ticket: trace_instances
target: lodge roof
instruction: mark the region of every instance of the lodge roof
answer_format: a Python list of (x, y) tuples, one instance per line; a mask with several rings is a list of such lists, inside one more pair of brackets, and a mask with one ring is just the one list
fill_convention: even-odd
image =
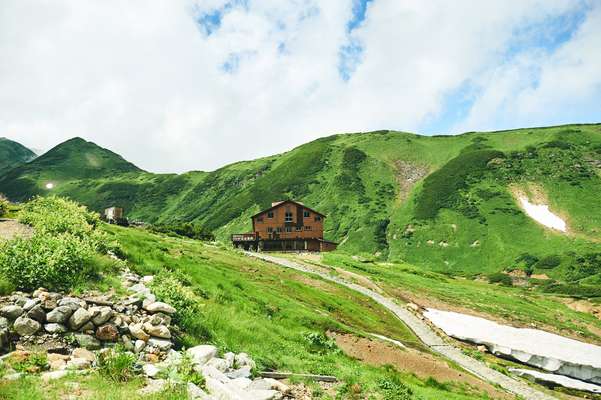
[(283, 201), (273, 202), (271, 207), (263, 210), (253, 215), (251, 218), (255, 218), (259, 215), (272, 210), (285, 204), (286, 203), (290, 203), (301, 206), (306, 209), (314, 213), (323, 217), (324, 218), (326, 218), (326, 215), (308, 207), (302, 203), (292, 200), (285, 200)]

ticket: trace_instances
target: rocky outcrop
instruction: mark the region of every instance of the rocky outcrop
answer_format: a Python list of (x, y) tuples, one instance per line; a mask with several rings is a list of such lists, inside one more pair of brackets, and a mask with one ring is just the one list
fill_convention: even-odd
[(448, 335), (461, 340), (483, 345), (493, 354), (539, 368), (549, 372), (596, 384), (601, 384), (601, 347), (567, 338), (540, 330), (511, 327), (481, 318), (453, 312), (447, 312), (429, 308), (423, 315)]

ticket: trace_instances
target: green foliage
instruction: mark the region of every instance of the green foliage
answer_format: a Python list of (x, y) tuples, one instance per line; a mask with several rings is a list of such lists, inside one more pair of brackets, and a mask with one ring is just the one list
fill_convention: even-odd
[(4, 196), (0, 194), (0, 217), (2, 217), (8, 214), (10, 204), (6, 198)]
[(9, 140), (5, 138), (0, 138), (0, 174), (8, 170), (26, 162), (35, 157), (35, 154), (31, 151), (18, 143)]
[(538, 268), (543, 269), (552, 269), (559, 266), (561, 263), (561, 257), (557, 255), (549, 255), (544, 257), (543, 257), (537, 262), (535, 266)]
[(572, 264), (569, 265), (565, 274), (567, 280), (573, 282), (596, 274), (601, 272), (601, 253), (588, 253), (590, 254), (580, 255), (576, 257)]
[(487, 276), (489, 283), (498, 283), (502, 285), (503, 286), (512, 286), (513, 284), (511, 277), (509, 275), (502, 273), (492, 273)]
[(341, 165), (341, 171), (336, 180), (337, 184), (345, 191), (353, 192), (362, 197), (365, 193), (365, 188), (359, 174), (362, 163), (367, 159), (367, 155), (362, 151), (355, 147), (349, 147), (344, 150)]
[(173, 223), (159, 224), (155, 224), (150, 227), (150, 231), (161, 233), (173, 235), (177, 235), (186, 237), (197, 240), (202, 240), (211, 241), (215, 239), (214, 235), (208, 231), (198, 224), (178, 222)]
[(48, 362), (47, 358), (46, 353), (40, 352), (32, 352), (23, 358), (19, 358), (9, 357), (7, 361), (11, 368), (18, 372), (25, 373), (38, 373), (48, 369)]
[[(379, 387), (383, 392), (383, 400), (410, 400), (414, 398), (412, 390), (402, 382), (398, 376), (390, 374), (392, 375), (377, 382)], [(426, 381), (426, 385), (432, 386), (427, 384), (430, 380)], [(442, 390), (448, 390), (445, 386)]]
[(334, 339), (330, 338), (325, 335), (321, 333), (314, 332), (310, 332), (303, 336), (304, 340), (308, 343), (312, 351), (316, 353), (323, 354), (340, 351), (339, 350)]
[(502, 152), (491, 150), (481, 150), (463, 153), (451, 160), (438, 170), (426, 177), (424, 181), (423, 189), (418, 198), (415, 207), (415, 217), (418, 219), (432, 219), (436, 217), (441, 209), (445, 208), (452, 209), (458, 208), (461, 204), (460, 190), (468, 188), (469, 180), (474, 180), (483, 175), (487, 168), (488, 162), (496, 158), (501, 158), (504, 156)]
[(123, 351), (123, 349), (118, 347), (102, 352), (98, 354), (97, 361), (98, 369), (100, 374), (105, 377), (116, 382), (125, 382), (134, 378), (135, 374), (135, 369), (136, 359), (133, 354)]
[(601, 289), (598, 285), (594, 286), (588, 285), (584, 285), (573, 283), (559, 283), (551, 281), (544, 284), (538, 288), (543, 292), (548, 293), (559, 294), (577, 298), (601, 298)]
[(69, 288), (74, 282), (91, 273), (89, 262), (96, 253), (106, 251), (109, 246), (106, 236), (97, 230), (98, 217), (75, 203), (70, 201), (52, 196), (47, 198), (36, 198), (24, 206), (20, 214), (20, 220), (34, 227), (35, 232), (31, 238), (17, 238), (0, 244), (0, 272), (8, 281), (19, 289), (31, 290), (43, 286), (53, 290)]

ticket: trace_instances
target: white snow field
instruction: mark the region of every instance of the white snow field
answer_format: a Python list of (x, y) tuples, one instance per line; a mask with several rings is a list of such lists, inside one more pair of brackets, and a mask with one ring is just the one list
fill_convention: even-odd
[(521, 205), (527, 215), (539, 223), (549, 228), (565, 232), (567, 231), (567, 226), (564, 220), (550, 211), (548, 205), (537, 205), (532, 203), (524, 196), (520, 196), (519, 199)]
[(601, 393), (601, 386), (596, 385), (571, 378), (562, 375), (550, 374), (532, 370), (510, 368), (509, 371), (514, 374), (521, 376), (542, 384), (549, 385), (547, 384), (559, 385), (567, 388), (594, 393)]
[(427, 309), (424, 316), (448, 335), (457, 339), (474, 343), (485, 345), (491, 353), (542, 369), (546, 371), (601, 385), (601, 347), (571, 339), (536, 329), (522, 328), (516, 328), (485, 319), (454, 312), (450, 312), (433, 309)]

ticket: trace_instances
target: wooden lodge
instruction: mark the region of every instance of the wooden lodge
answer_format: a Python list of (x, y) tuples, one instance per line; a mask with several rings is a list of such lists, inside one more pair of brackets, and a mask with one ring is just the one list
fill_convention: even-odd
[(121, 224), (126, 220), (124, 216), (124, 209), (119, 207), (111, 207), (104, 210), (103, 216), (106, 221), (113, 224)]
[(306, 251), (317, 252), (332, 251), (336, 249), (337, 244), (323, 239), (323, 224), (326, 217), (325, 215), (310, 208), (299, 202), (291, 200), (272, 203), (271, 207), (252, 216), (252, 232), (232, 235), (232, 242), (235, 247), (247, 250), (268, 251)]

